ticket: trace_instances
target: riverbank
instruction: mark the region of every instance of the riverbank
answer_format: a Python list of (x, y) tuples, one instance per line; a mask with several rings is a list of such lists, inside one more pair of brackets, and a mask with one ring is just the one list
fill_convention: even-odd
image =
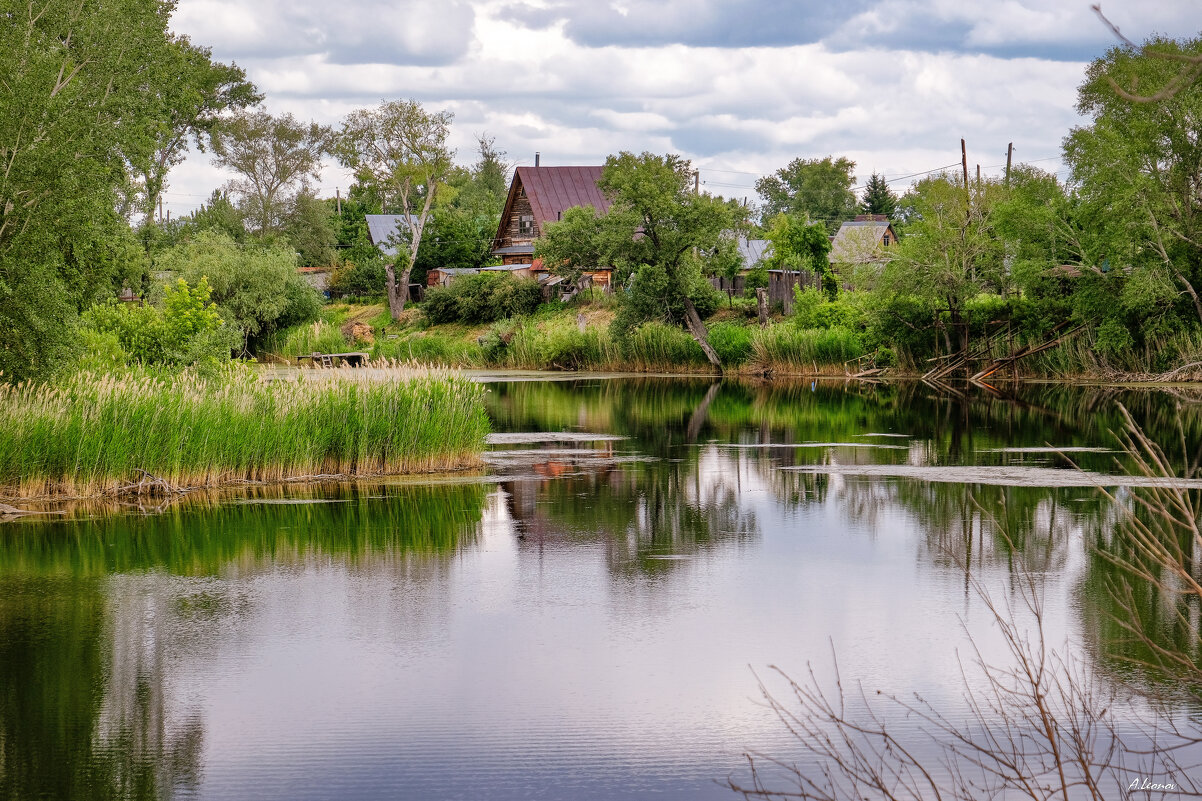
[(209, 377), (191, 372), (168, 374), (139, 371), (113, 375), (80, 374), (53, 384), (0, 385), (0, 499), (77, 498), (124, 494), (165, 494), (237, 483), (264, 483), (321, 477), (399, 474), (461, 469), (478, 466), (490, 425), (483, 404), (486, 389), (479, 383), (450, 371), (389, 367), (367, 377), (345, 370), (337, 381), (278, 381), (243, 367), (231, 367)]
[[(597, 296), (578, 303), (543, 305), (535, 314), (488, 324), (429, 324), (420, 308), (410, 306), (398, 321), (392, 321), (383, 305), (334, 304), (327, 307), (320, 321), (290, 330), (271, 342), (268, 362), (296, 364), (298, 357), (317, 352), (366, 351), (376, 360), (392, 360), (457, 368), (559, 371), (628, 372), (651, 374), (718, 374), (688, 331), (654, 321), (636, 327), (621, 341), (610, 332), (616, 307), (612, 296)], [(792, 318), (774, 316), (765, 328), (749, 317), (750, 306), (740, 303), (721, 308), (706, 321), (710, 344), (718, 354), (728, 375), (800, 377), (844, 377), (870, 370), (881, 377), (920, 378), (931, 366), (927, 359), (914, 357), (907, 350), (872, 343), (867, 332), (843, 325), (804, 327)], [(1127, 369), (1107, 361), (1083, 335), (1018, 362), (1016, 375), (1006, 366), (994, 379), (1057, 380), (1115, 383), (1176, 383), (1202, 380), (1202, 345), (1187, 337), (1175, 342), (1171, 369), (1160, 373)]]

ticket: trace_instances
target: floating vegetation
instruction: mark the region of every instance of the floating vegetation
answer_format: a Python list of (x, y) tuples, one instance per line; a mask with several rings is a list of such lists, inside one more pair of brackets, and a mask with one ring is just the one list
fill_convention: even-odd
[(1040, 454), (1075, 453), (1114, 453), (1113, 449), (1102, 447), (1088, 447), (1084, 446), (1056, 447), (1046, 446), (1044, 447), (1008, 447), (979, 449), (975, 452), (982, 453)]
[(842, 448), (875, 449), (908, 450), (908, 446), (873, 443), (847, 442), (803, 442), (799, 443), (721, 443), (718, 447), (742, 449), (793, 449), (816, 448)]
[(1202, 489), (1202, 479), (1184, 479), (1135, 475), (1110, 475), (1076, 469), (1026, 466), (936, 466), (873, 464), (866, 465), (833, 465), (785, 467), (779, 469), (793, 472), (868, 477), (886, 477), (909, 478), (927, 482), (1028, 487), (1122, 487)]
[(488, 434), (487, 443), (491, 445), (506, 444), (532, 444), (617, 441), (628, 438), (619, 435), (577, 432), (509, 432)]
[(396, 368), (366, 378), (347, 369), (331, 380), (278, 381), (240, 367), (210, 377), (194, 373), (164, 374), (138, 371), (124, 376), (80, 374), (57, 384), (0, 385), (0, 497), (62, 496), (85, 497), (107, 494), (165, 494), (221, 484), (432, 471), (477, 465), (490, 426), (483, 405), (485, 387), (450, 371)]

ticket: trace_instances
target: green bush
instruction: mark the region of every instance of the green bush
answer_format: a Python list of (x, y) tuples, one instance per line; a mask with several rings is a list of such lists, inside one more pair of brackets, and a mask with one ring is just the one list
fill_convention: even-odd
[(535, 280), (517, 279), (505, 272), (484, 272), (457, 278), (449, 286), (430, 290), (423, 305), (426, 316), (434, 325), (458, 322), (472, 324), (492, 322), (516, 316), (534, 314), (541, 302), (541, 289)]
[(752, 353), (753, 331), (745, 326), (733, 323), (721, 322), (710, 326), (708, 339), (709, 343), (714, 349), (724, 365), (737, 365), (748, 361)]
[(240, 245), (225, 235), (212, 231), (202, 231), (191, 240), (160, 254), (155, 262), (158, 269), (180, 275), (193, 285), (204, 278), (212, 288), (212, 301), (221, 309), (223, 319), (241, 330), (247, 351), (256, 351), (258, 341), (273, 331), (315, 319), (321, 308), (321, 300), (317, 293), (296, 271), (296, 256), (294, 252), (275, 247)]
[(93, 307), (83, 314), (84, 325), (92, 332), (84, 335), (85, 363), (117, 361), (121, 357), (113, 348), (114, 341), (127, 358), (144, 364), (189, 365), (211, 366), (228, 360), (239, 339), (236, 330), (225, 324), (216, 307), (210, 300), (210, 287), (203, 276), (193, 288), (181, 277), (174, 287), (167, 287), (161, 307), (149, 305), (137, 306), (113, 301)]

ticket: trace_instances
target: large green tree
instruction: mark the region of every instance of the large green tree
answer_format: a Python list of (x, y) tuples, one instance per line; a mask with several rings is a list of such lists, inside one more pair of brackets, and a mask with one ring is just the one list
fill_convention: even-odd
[(147, 221), (152, 219), (169, 170), (183, 161), (190, 143), (203, 153), (211, 143), (211, 137), (224, 112), (243, 109), (261, 102), (262, 96), (246, 78), (244, 70), (236, 65), (213, 62), (210, 48), (197, 46), (186, 37), (172, 37), (166, 51), (166, 58), (157, 67), (158, 73), (150, 84), (151, 102), (156, 105), (153, 123), (154, 150), (149, 157), (135, 167), (141, 182), (141, 210)]
[(712, 271), (708, 261), (723, 252), (722, 243), (744, 218), (739, 204), (693, 191), (693, 172), (690, 162), (677, 156), (623, 153), (608, 157), (598, 185), (611, 201), (610, 210), (601, 218), (593, 218), (591, 209), (571, 210), (562, 222), (549, 224), (547, 235), (536, 244), (536, 254), (553, 268), (573, 273), (590, 266), (607, 265), (614, 267), (614, 282), (626, 290), (619, 295), (622, 305), (618, 315), (619, 331), (643, 319), (661, 319), (685, 326), (714, 366), (721, 367), (720, 359), (708, 342), (707, 332), (698, 309), (698, 302), (715, 303), (715, 292), (704, 276)]
[(1118, 87), (1158, 87), (1170, 84), (1179, 74), (1183, 59), (1197, 58), (1202, 52), (1202, 38), (1182, 41), (1151, 39), (1141, 49), (1115, 48), (1091, 64), (1078, 95), (1078, 110), (1092, 121), (1071, 131), (1064, 144), (1085, 212), (1106, 235), (1110, 264), (1138, 272), (1161, 274), (1145, 276), (1149, 283), (1171, 284), (1198, 321), (1202, 320), (1202, 86), (1195, 82), (1186, 83), (1156, 102), (1136, 103), (1122, 96)]
[(304, 191), (308, 180), (320, 177), (321, 159), (329, 150), (330, 131), (317, 123), (300, 121), (290, 114), (274, 116), (264, 111), (241, 113), (225, 120), (215, 129), (213, 139), (214, 164), (232, 170), (240, 176), (229, 187), (240, 200), (248, 225), (260, 235), (264, 236), (281, 231), (297, 194)]
[(842, 157), (829, 156), (821, 159), (795, 159), (772, 175), (756, 181), (756, 190), (763, 199), (762, 216), (766, 222), (781, 213), (806, 215), (811, 221), (822, 222), (831, 234), (836, 233), (841, 222), (854, 218), (858, 202), (853, 191), (855, 162)]
[(888, 185), (883, 175), (873, 173), (865, 186), (859, 208), (864, 214), (884, 215), (891, 219), (897, 210), (897, 197)]
[(386, 290), (393, 319), (398, 319), (408, 297), (409, 279), (417, 258), (426, 224), (430, 217), (438, 192), (452, 170), (454, 152), (447, 142), (453, 115), (450, 111), (430, 112), (415, 100), (387, 101), (373, 109), (358, 109), (343, 120), (335, 151), (340, 163), (354, 170), (359, 182), (372, 188), (384, 201), (385, 209), (393, 208), (410, 222), (402, 227), (404, 263), (398, 288), (394, 265), (387, 265)]
[[(950, 329), (958, 338), (958, 349), (967, 346), (967, 332), (964, 319), (965, 306), (970, 299), (987, 290), (997, 291), (1005, 287), (1004, 247), (994, 228), (993, 210), (1001, 195), (1001, 186), (992, 180), (965, 185), (957, 177), (945, 174), (924, 179), (916, 183), (907, 195), (916, 215), (907, 229), (909, 233), (896, 248), (873, 287), (879, 294), (890, 299), (902, 298), (919, 303), (938, 318), (946, 314)], [(949, 352), (953, 347), (949, 330), (943, 329)]]
[(161, 112), (152, 85), (168, 61), (171, 41), (166, 28), (173, 3), (150, 0), (108, 0), (82, 3), (69, 0), (9, 0), (0, 12), (0, 218), (0, 372), (8, 379), (37, 375), (51, 369), (71, 349), (77, 312), (144, 269), (140, 250), (118, 208), (130, 182), (130, 165), (144, 165), (154, 152)]

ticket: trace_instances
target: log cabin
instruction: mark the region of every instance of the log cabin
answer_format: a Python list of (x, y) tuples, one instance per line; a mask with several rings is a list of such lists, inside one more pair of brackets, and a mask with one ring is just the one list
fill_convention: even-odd
[[(566, 210), (580, 206), (591, 206), (600, 214), (605, 214), (611, 203), (598, 186), (602, 170), (602, 166), (538, 166), (537, 159), (535, 167), (521, 166), (515, 169), (491, 253), (506, 266), (528, 265), (532, 274), (541, 280), (548, 272), (533, 256), (534, 241), (542, 235), (548, 223), (558, 221)], [(594, 285), (609, 290), (611, 269), (600, 267), (595, 271), (586, 272)]]

